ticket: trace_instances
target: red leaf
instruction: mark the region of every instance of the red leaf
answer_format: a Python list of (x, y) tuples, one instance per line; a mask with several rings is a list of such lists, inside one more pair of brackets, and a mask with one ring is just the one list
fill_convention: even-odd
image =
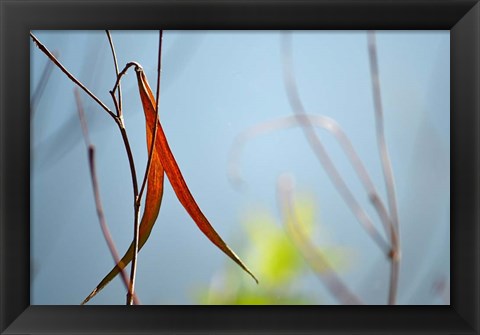
[[(157, 136), (155, 140), (155, 149), (158, 153), (164, 169), (178, 199), (183, 206), (202, 232), (208, 237), (208, 239), (220, 249), (243, 269), (252, 276), (254, 280), (258, 283), (257, 279), (232, 250), (228, 246), (216, 232), (200, 209), (188, 188), (169, 146), (160, 122), (158, 123)], [(143, 105), (144, 111), (146, 115), (154, 115), (155, 107), (155, 101), (147, 80), (142, 68), (138, 67), (136, 71), (141, 100)]]

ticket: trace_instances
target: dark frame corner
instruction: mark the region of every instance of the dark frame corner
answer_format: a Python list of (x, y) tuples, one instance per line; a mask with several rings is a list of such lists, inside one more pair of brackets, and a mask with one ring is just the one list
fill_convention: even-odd
[[(319, 0), (297, 1), (293, 0), (229, 1), (162, 1), (136, 2), (132, 0), (102, 0), (93, 2), (46, 0), (31, 1), (17, 0), (0, 0), (1, 47), (0, 116), (0, 225), (1, 231), (0, 330), (1, 334), (38, 333), (116, 333), (273, 333), (277, 332), (300, 333), (386, 333), (479, 334), (479, 281), (479, 222), (478, 218), (479, 122), (480, 4), (475, 0), (393, 0), (389, 1), (355, 0)], [(451, 306), (341, 307), (259, 307), (139, 306), (135, 308), (86, 306), (30, 306), (29, 190), (29, 57), (30, 43), (27, 32), (32, 29), (158, 29), (160, 23), (164, 29), (446, 29), (451, 31), (451, 132), (452, 136), (451, 165), (451, 272)]]

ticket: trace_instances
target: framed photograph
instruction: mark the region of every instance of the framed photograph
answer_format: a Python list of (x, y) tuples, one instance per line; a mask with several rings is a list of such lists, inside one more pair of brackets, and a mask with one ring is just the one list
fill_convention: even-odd
[(480, 7), (477, 1), (373, 2), (359, 1), (338, 2), (250, 1), (147, 2), (121, 1), (78, 2), (72, 1), (1, 2), (1, 265), (1, 334), (36, 333), (405, 333), (479, 333), (478, 253), (478, 151)]

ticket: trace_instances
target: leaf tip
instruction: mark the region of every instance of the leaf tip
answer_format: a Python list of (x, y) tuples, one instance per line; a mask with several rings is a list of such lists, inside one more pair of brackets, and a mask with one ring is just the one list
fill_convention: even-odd
[(247, 268), (245, 264), (242, 263), (238, 257), (237, 258), (239, 262), (236, 263), (253, 278), (257, 285), (258, 283), (259, 285), (259, 281), (258, 280), (252, 272)]
[(91, 301), (91, 298), (95, 296), (98, 290), (96, 287), (84, 300), (80, 305), (85, 305), (90, 299)]

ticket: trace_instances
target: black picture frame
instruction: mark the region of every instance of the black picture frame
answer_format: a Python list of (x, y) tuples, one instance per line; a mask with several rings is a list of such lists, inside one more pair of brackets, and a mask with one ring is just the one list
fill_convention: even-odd
[[(0, 333), (5, 334), (73, 333), (80, 334), (119, 333), (123, 334), (172, 333), (348, 333), (383, 333), (479, 334), (479, 240), (478, 199), (480, 76), (480, 3), (472, 0), (393, 0), (387, 1), (365, 0), (330, 0), (190, 1), (138, 1), (128, 0), (108, 1), (40, 0), (36, 1), (0, 0), (1, 47), (0, 116), (1, 138), (0, 165), (0, 226), (1, 230)], [(451, 291), (451, 306), (271, 306), (227, 306), (137, 306), (130, 308), (118, 306), (30, 306), (30, 223), (30, 163), (29, 74), (30, 46), (29, 31), (36, 29), (159, 29), (449, 29), (451, 34)]]

